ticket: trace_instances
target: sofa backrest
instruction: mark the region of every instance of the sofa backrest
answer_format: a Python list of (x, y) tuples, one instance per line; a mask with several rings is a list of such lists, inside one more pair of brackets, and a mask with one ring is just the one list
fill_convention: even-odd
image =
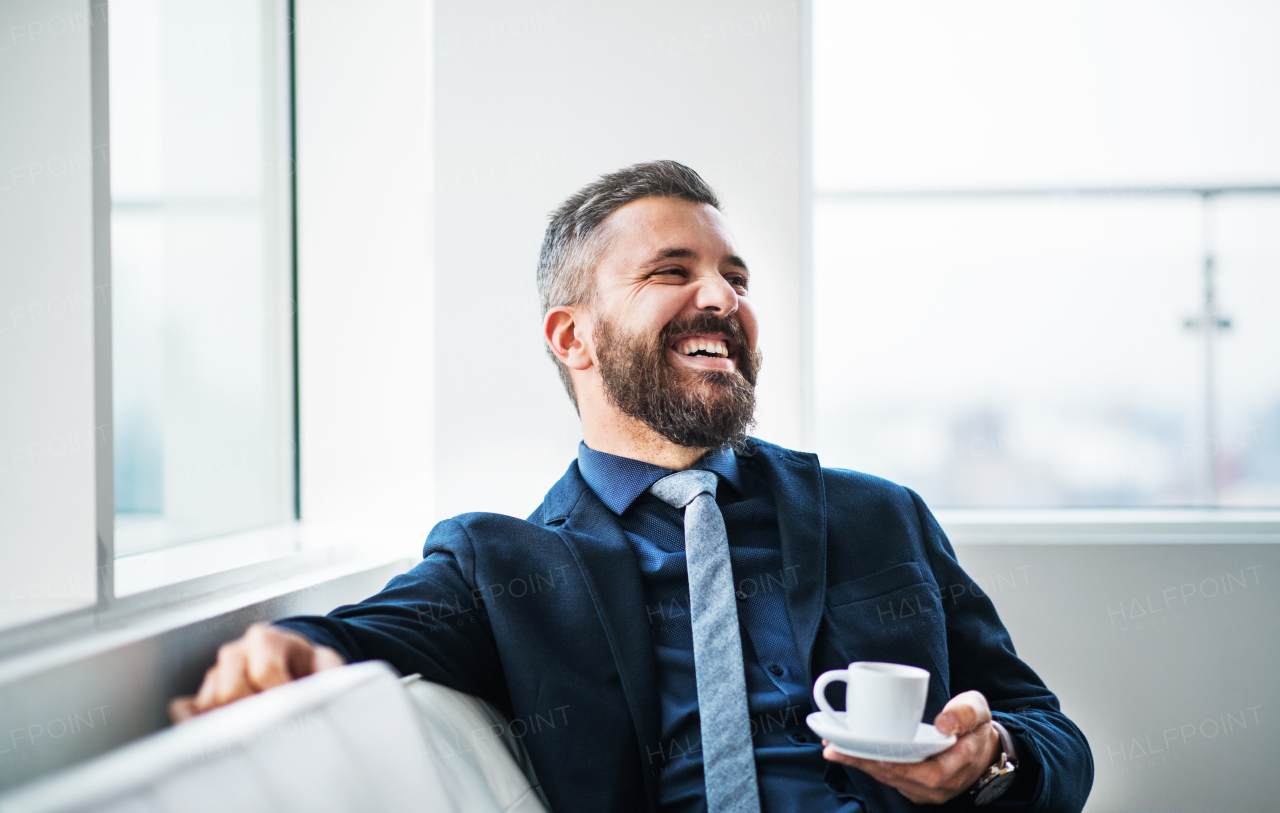
[(425, 813), (546, 813), (537, 787), (519, 766), (528, 761), (498, 712), (475, 698), (412, 678), (401, 681), (388, 666), (374, 661), (330, 670), (237, 702), (0, 796), (0, 813), (178, 813), (307, 811)]

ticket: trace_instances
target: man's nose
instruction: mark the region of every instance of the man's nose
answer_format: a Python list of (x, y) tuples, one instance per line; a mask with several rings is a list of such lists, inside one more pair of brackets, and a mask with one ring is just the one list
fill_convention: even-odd
[(727, 316), (733, 314), (739, 307), (737, 291), (718, 273), (703, 276), (696, 282), (695, 305), (697, 311), (715, 313), (721, 316)]

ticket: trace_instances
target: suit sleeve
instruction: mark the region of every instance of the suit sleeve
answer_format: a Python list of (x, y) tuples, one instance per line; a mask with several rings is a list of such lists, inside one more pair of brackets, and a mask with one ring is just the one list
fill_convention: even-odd
[(988, 699), (994, 717), (1009, 730), (1019, 757), (1018, 778), (1013, 787), (985, 809), (1053, 813), (1078, 813), (1083, 807), (1093, 783), (1094, 765), (1088, 742), (1078, 727), (1061, 712), (1058, 699), (1028, 665), (1020, 660), (991, 600), (982, 591), (969, 589), (975, 582), (964, 572), (945, 533), (919, 496), (911, 491), (946, 615), (951, 695), (977, 689)]
[(336, 649), (348, 663), (367, 660), (386, 660), (402, 674), (420, 673), (424, 678), (482, 698), (509, 712), (510, 706), (498, 653), (481, 592), (475, 588), (474, 551), (465, 527), (456, 520), (447, 520), (434, 527), (425, 545), (423, 561), (406, 573), (393, 578), (378, 594), (359, 603), (340, 607), (325, 616), (299, 616), (275, 622), (277, 626), (299, 633), (316, 643)]

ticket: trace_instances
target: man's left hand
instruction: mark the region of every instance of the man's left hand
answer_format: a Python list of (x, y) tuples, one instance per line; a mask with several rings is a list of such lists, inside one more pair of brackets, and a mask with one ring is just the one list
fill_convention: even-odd
[(995, 762), (1000, 746), (1000, 737), (991, 724), (991, 714), (985, 697), (979, 691), (967, 691), (952, 698), (935, 718), (934, 725), (944, 735), (956, 734), (957, 742), (945, 751), (918, 763), (891, 763), (848, 756), (837, 752), (825, 739), (823, 756), (828, 760), (852, 766), (881, 782), (895, 788), (914, 804), (941, 804), (965, 792)]

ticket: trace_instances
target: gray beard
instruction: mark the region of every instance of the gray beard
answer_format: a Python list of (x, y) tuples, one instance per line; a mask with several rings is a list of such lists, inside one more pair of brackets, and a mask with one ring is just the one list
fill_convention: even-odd
[[(761, 355), (759, 351), (747, 352), (745, 337), (739, 325), (730, 318), (701, 314), (690, 319), (668, 323), (657, 337), (623, 336), (610, 319), (598, 317), (595, 332), (603, 387), (608, 400), (625, 415), (637, 419), (674, 444), (692, 448), (741, 447), (754, 424), (755, 386)], [(699, 333), (724, 333), (739, 351), (736, 371), (681, 371), (667, 357), (667, 347), (677, 337)]]

